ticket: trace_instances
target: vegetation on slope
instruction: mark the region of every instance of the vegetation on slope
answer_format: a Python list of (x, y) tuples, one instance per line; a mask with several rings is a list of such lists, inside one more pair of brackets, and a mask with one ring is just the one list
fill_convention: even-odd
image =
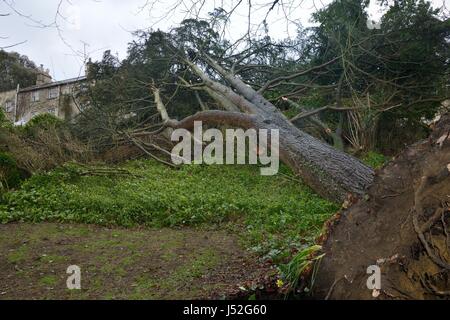
[(83, 175), (83, 167), (74, 164), (70, 164), (46, 174), (36, 175), (24, 183), (20, 190), (5, 194), (0, 213), (0, 221), (4, 223), (15, 221), (39, 222), (44, 221), (90, 223), (129, 227), (139, 225), (150, 227), (174, 227), (187, 225), (212, 226), (223, 224), (243, 234), (243, 239), (256, 252), (278, 258), (288, 255), (292, 249), (309, 245), (320, 232), (323, 224), (337, 209), (337, 205), (322, 199), (308, 188), (287, 174), (270, 177), (261, 176), (257, 167), (245, 166), (184, 166), (177, 171), (150, 160), (139, 160), (126, 163), (119, 169), (125, 169), (131, 174), (124, 176), (111, 176)]

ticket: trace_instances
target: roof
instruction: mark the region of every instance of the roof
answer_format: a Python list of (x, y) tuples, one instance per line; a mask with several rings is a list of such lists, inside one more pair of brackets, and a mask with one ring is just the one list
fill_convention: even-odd
[(27, 92), (41, 89), (54, 87), (67, 84), (79, 82), (87, 80), (85, 76), (81, 76), (79, 77), (74, 78), (53, 82), (40, 85), (37, 85), (25, 88), (19, 90), (19, 92)]

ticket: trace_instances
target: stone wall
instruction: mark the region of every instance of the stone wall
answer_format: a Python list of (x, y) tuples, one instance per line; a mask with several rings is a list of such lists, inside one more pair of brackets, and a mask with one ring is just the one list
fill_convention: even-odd
[(0, 92), (0, 107), (6, 116), (9, 120), (14, 121), (15, 109), (16, 90), (12, 90), (4, 92)]
[(19, 92), (18, 98), (17, 121), (26, 122), (38, 114), (47, 113), (53, 114), (59, 118), (68, 120), (74, 117), (79, 111), (77, 106), (73, 99), (73, 94), (77, 92), (78, 88), (78, 83), (67, 83), (65, 84), (50, 86), (41, 88), (25, 89)]

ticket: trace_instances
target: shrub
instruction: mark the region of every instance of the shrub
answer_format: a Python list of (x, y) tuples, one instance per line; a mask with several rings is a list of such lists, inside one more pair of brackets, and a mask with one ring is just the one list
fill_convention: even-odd
[(42, 114), (34, 118), (23, 127), (12, 127), (0, 126), (0, 144), (3, 150), (7, 151), (16, 161), (18, 167), (31, 173), (49, 170), (61, 165), (69, 161), (87, 162), (91, 160), (92, 156), (89, 146), (76, 139), (64, 121), (50, 114)]
[(23, 128), (23, 131), (27, 134), (32, 136), (41, 130), (50, 130), (62, 128), (64, 121), (51, 114), (45, 113), (36, 116), (29, 121)]
[(6, 116), (2, 109), (0, 109), (0, 127), (5, 128), (7, 128), (12, 127), (12, 124)]
[(0, 151), (0, 186), (1, 190), (9, 189), (14, 188), (20, 185), (22, 179), (21, 178), (20, 170), (18, 168), (16, 162), (13, 157), (6, 153)]

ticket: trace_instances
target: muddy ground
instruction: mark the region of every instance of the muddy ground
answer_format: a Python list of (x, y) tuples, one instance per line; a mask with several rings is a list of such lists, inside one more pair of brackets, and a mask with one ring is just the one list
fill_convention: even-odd
[[(155, 230), (125, 229), (111, 229), (88, 225), (79, 225), (42, 223), (40, 224), (14, 224), (0, 225), (0, 299), (210, 299), (214, 298), (219, 299), (238, 294), (244, 288), (249, 289), (254, 288), (274, 271), (269, 266), (259, 264), (257, 257), (253, 256), (240, 245), (236, 237), (224, 231), (189, 229), (176, 230), (170, 229)], [(65, 273), (69, 265), (78, 265), (81, 269), (81, 290), (69, 290), (65, 284), (69, 275)]]

